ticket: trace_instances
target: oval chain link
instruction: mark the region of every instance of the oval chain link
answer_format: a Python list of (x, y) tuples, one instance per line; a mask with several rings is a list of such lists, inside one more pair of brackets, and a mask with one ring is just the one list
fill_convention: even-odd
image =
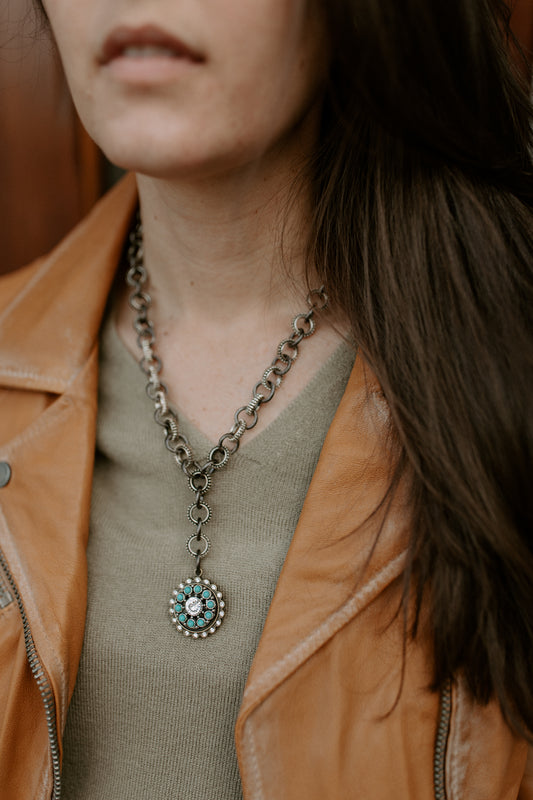
[[(196, 533), (188, 539), (187, 550), (196, 558), (196, 575), (201, 576), (200, 561), (210, 547), (201, 544), (207, 541), (201, 527), (209, 521), (211, 513), (203, 498), (211, 483), (211, 477), (214, 472), (224, 468), (233, 454), (238, 450), (242, 436), (257, 425), (260, 408), (272, 400), (284, 377), (289, 371), (298, 355), (301, 342), (316, 331), (315, 312), (326, 310), (328, 303), (328, 298), (323, 287), (311, 290), (307, 298), (308, 310), (293, 317), (291, 335), (280, 342), (273, 360), (264, 371), (261, 379), (255, 384), (250, 401), (235, 411), (233, 427), (221, 436), (202, 465), (197, 461), (186, 436), (180, 432), (178, 416), (169, 406), (167, 386), (159, 379), (163, 366), (154, 349), (156, 338), (153, 325), (147, 316), (151, 306), (151, 297), (145, 289), (149, 276), (144, 265), (144, 258), (142, 224), (139, 218), (129, 236), (127, 283), (132, 289), (128, 301), (131, 308), (136, 314), (133, 326), (137, 336), (137, 343), (142, 355), (139, 364), (147, 378), (146, 393), (155, 404), (154, 419), (166, 431), (165, 444), (188, 479), (197, 496), (187, 515), (196, 528)], [(192, 541), (196, 541), (196, 550), (192, 548)]]

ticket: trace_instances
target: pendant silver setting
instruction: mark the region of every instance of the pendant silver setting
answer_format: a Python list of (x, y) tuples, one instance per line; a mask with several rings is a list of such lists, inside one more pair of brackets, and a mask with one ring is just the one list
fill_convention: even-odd
[(207, 579), (196, 577), (186, 579), (185, 583), (180, 583), (177, 589), (173, 590), (169, 603), (169, 612), (172, 622), (181, 633), (194, 639), (207, 638), (209, 634), (214, 634), (221, 624), (225, 615), (225, 604), (222, 593), (216, 585)]

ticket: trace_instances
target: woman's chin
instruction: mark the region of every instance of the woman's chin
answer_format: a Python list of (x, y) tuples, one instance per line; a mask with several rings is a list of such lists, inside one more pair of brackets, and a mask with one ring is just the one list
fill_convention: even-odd
[(111, 162), (122, 169), (161, 178), (182, 174), (189, 171), (197, 169), (201, 166), (201, 159), (197, 156), (193, 159), (177, 155), (174, 148), (168, 151), (160, 145), (152, 143), (133, 147), (131, 141), (126, 145), (125, 141), (116, 143), (98, 142), (105, 155)]
[(137, 148), (131, 147), (125, 148), (123, 143), (116, 146), (108, 146), (104, 144), (99, 145), (111, 163), (125, 170), (159, 179), (177, 181), (200, 181), (228, 176), (242, 170), (249, 163), (261, 160), (261, 154), (254, 152), (247, 153), (242, 149), (228, 151), (223, 149), (206, 151), (192, 148), (181, 148), (178, 153), (175, 145), (167, 150), (160, 145), (152, 144)]

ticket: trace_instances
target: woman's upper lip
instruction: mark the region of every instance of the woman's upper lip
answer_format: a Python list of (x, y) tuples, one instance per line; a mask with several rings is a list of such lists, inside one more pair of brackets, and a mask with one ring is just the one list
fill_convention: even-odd
[(99, 56), (99, 63), (105, 65), (121, 55), (127, 47), (147, 45), (163, 47), (174, 52), (176, 57), (185, 58), (195, 62), (200, 62), (205, 60), (202, 55), (173, 35), (154, 25), (145, 25), (138, 27), (120, 26), (112, 30), (103, 43)]

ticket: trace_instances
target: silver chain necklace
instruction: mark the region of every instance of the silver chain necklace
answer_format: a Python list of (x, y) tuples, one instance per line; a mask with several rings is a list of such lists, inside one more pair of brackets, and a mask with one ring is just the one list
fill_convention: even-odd
[(160, 378), (162, 363), (154, 351), (155, 335), (153, 325), (148, 316), (152, 301), (145, 289), (148, 277), (144, 262), (142, 225), (139, 218), (129, 236), (127, 283), (133, 289), (129, 298), (129, 305), (136, 314), (133, 325), (142, 355), (140, 367), (148, 379), (146, 390), (155, 407), (154, 419), (165, 431), (165, 445), (187, 478), (195, 499), (188, 508), (187, 515), (196, 532), (187, 538), (187, 551), (195, 560), (195, 576), (182, 582), (172, 592), (169, 602), (169, 611), (172, 622), (181, 633), (194, 639), (205, 638), (214, 633), (222, 623), (226, 610), (225, 602), (218, 586), (202, 576), (201, 562), (210, 549), (210, 542), (203, 530), (211, 518), (211, 510), (205, 499), (215, 473), (225, 467), (238, 449), (243, 435), (257, 425), (259, 409), (266, 403), (271, 401), (284, 376), (288, 373), (297, 357), (300, 343), (316, 331), (315, 312), (325, 310), (329, 301), (323, 287), (311, 291), (307, 298), (308, 310), (293, 317), (291, 335), (279, 343), (275, 357), (253, 388), (251, 401), (235, 411), (233, 427), (222, 435), (203, 463), (196, 458), (187, 439), (179, 430), (178, 416), (169, 406), (167, 388)]

